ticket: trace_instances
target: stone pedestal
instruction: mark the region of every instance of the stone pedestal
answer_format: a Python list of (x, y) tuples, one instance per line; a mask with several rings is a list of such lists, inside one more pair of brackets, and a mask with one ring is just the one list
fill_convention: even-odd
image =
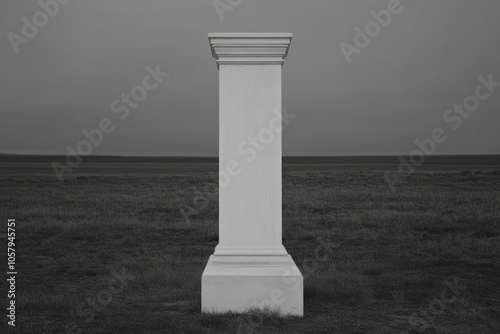
[(292, 35), (285, 33), (210, 33), (209, 39), (213, 55), (217, 62), (219, 73), (219, 170), (221, 177), (219, 181), (219, 242), (202, 275), (202, 312), (242, 312), (257, 308), (277, 309), (283, 314), (303, 316), (303, 278), (297, 267), (282, 245), (282, 203), (281, 82), (282, 65), (287, 54)]

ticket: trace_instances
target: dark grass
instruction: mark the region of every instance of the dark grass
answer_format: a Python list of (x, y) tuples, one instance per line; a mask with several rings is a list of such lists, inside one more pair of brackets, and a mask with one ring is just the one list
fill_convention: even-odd
[[(202, 271), (217, 242), (218, 193), (206, 194), (214, 180), (205, 172), (166, 174), (105, 175), (70, 175), (61, 183), (53, 176), (2, 176), (0, 196), (2, 219), (15, 218), (17, 222), (18, 296), (18, 320), (15, 333), (63, 332), (67, 323), (74, 323), (85, 333), (473, 333), (500, 333), (500, 171), (452, 171), (417, 173), (400, 180), (395, 193), (386, 184), (382, 171), (285, 171), (283, 183), (283, 242), (304, 275), (305, 318), (281, 318), (271, 311), (246, 314), (200, 315), (200, 287)], [(135, 276), (91, 321), (77, 314), (77, 307), (106, 288), (113, 267)], [(464, 287), (455, 302), (447, 304), (440, 314), (430, 314), (429, 304), (441, 295), (445, 279), (457, 277)], [(433, 327), (424, 328), (422, 313), (429, 312)], [(316, 248), (326, 244), (317, 254)]]

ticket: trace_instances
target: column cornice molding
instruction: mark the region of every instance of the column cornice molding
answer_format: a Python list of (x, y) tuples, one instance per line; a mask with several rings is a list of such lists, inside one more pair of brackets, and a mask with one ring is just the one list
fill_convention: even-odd
[(284, 60), (287, 56), (292, 37), (292, 33), (209, 33), (208, 36), (213, 57), (216, 59), (217, 65), (236, 65), (240, 64), (249, 65), (274, 64), (283, 65)]

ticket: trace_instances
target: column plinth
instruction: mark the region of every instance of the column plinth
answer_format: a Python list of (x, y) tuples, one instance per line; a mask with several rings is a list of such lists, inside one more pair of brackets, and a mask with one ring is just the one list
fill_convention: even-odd
[(219, 70), (219, 171), (221, 176), (219, 182), (219, 242), (204, 271), (202, 278), (202, 312), (242, 312), (255, 308), (274, 308), (284, 314), (303, 315), (303, 277), (282, 243), (282, 205), (281, 76), (284, 60), (287, 55), (292, 35), (287, 33), (209, 33), (211, 49)]

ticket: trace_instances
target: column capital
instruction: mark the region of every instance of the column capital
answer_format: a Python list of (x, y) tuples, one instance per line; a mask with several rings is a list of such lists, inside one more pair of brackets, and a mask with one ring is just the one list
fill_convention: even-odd
[(276, 64), (283, 65), (285, 57), (287, 56), (292, 37), (292, 33), (209, 33), (208, 36), (213, 57), (217, 60), (217, 66), (222, 65), (250, 64), (254, 65), (267, 64)]

